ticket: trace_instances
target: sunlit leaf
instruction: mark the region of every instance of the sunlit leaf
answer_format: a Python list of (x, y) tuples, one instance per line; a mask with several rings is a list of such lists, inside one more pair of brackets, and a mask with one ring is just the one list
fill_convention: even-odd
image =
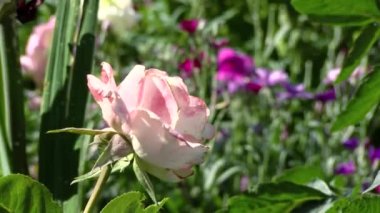
[(371, 191), (377, 187), (380, 186), (380, 172), (379, 170), (374, 180), (370, 186), (363, 192), (364, 193), (362, 194), (367, 193)]
[(46, 212), (53, 213), (58, 212), (56, 213), (63, 212), (61, 208), (53, 199), (51, 194), (45, 186), (38, 182), (27, 176), (22, 175), (18, 174), (13, 174), (0, 178), (0, 203), (4, 208), (8, 209), (12, 212), (37, 212), (42, 213)]
[(345, 80), (352, 74), (355, 69), (360, 63), (361, 60), (368, 52), (378, 38), (380, 34), (380, 27), (376, 24), (370, 24), (362, 30), (362, 31), (358, 38), (357, 38), (346, 59), (344, 60), (342, 69), (335, 83), (339, 83)]
[(379, 196), (371, 195), (363, 195), (365, 196), (360, 196), (347, 198), (343, 198), (337, 201), (332, 208), (327, 211), (327, 213), (338, 213), (342, 212), (347, 213), (356, 213), (361, 212), (372, 213), (376, 213), (380, 212), (380, 198)]
[(236, 196), (231, 198), (228, 202), (228, 212), (275, 212), (289, 212), (307, 202), (312, 201), (321, 201), (329, 197), (319, 191), (309, 187), (288, 182), (282, 182), (280, 183), (273, 183), (263, 184), (259, 185), (256, 191), (252, 195), (248, 196)]
[(68, 127), (68, 128), (59, 129), (55, 130), (51, 130), (46, 133), (65, 133), (63, 132), (70, 133), (78, 134), (93, 135), (103, 134), (105, 133), (116, 134), (116, 132), (108, 130), (98, 130), (83, 128)]
[(379, 88), (380, 82), (380, 69), (376, 68), (373, 72), (366, 76), (366, 77), (362, 83), (359, 87), (356, 93), (349, 103), (344, 111), (340, 113), (336, 120), (333, 124), (332, 129), (334, 131), (342, 129), (348, 126), (356, 123), (362, 120), (367, 113), (379, 102), (380, 98), (380, 92)]

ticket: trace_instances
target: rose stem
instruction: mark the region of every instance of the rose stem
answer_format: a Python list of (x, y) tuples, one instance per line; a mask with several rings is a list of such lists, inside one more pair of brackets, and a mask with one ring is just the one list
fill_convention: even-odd
[(99, 177), (97, 181), (93, 191), (88, 201), (84, 210), (84, 213), (90, 213), (94, 206), (100, 194), (100, 193), (108, 178), (111, 170), (111, 166), (110, 165), (106, 165), (101, 168), (101, 172)]

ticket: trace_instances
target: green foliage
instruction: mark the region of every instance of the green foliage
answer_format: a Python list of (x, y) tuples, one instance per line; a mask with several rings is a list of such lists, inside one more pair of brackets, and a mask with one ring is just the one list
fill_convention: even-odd
[(94, 136), (94, 135), (110, 133), (112, 134), (116, 134), (116, 132), (115, 131), (107, 130), (98, 130), (83, 128), (79, 128), (70, 127), (66, 128), (54, 130), (51, 130), (46, 133), (68, 133), (81, 134), (90, 135)]
[(142, 202), (143, 201), (145, 200), (145, 196), (142, 193), (138, 192), (132, 191), (127, 193), (126, 193), (115, 198), (108, 203), (101, 211), (101, 213), (111, 213), (115, 212), (134, 213), (157, 213), (163, 206), (167, 200), (167, 198), (163, 200), (156, 204), (153, 204), (145, 208)]
[(351, 197), (347, 198), (343, 198), (337, 201), (332, 208), (327, 211), (327, 213), (337, 213), (341, 212), (348, 213), (355, 213), (359, 212), (372, 213), (376, 213), (380, 211), (380, 198), (379, 196), (371, 195), (364, 195), (362, 196)]
[(0, 206), (2, 206), (11, 212), (38, 212), (42, 213), (46, 212), (53, 213), (58, 213), (63, 212), (61, 208), (53, 199), (51, 194), (45, 186), (39, 183), (31, 178), (27, 176), (17, 174), (13, 174), (0, 178)]
[(379, 170), (374, 180), (370, 186), (366, 189), (365, 190), (363, 193), (363, 194), (366, 193), (370, 192), (371, 191), (377, 187), (380, 186), (380, 172)]
[(143, 169), (142, 171), (140, 164), (139, 159), (136, 155), (134, 158), (133, 165), (133, 169), (137, 179), (141, 185), (142, 185), (154, 203), (157, 203), (157, 200), (155, 194), (154, 188), (149, 176)]
[(380, 90), (377, 88), (380, 84), (380, 69), (376, 67), (374, 71), (373, 71), (365, 78), (352, 99), (348, 104), (345, 110), (338, 116), (336, 120), (333, 124), (332, 129), (334, 131), (342, 129), (350, 125), (352, 125), (362, 120), (365, 116), (375, 105), (379, 103), (380, 97)]
[(279, 175), (274, 178), (275, 183), (276, 182), (282, 182), (286, 181), (291, 182), (298, 184), (306, 184), (318, 178), (319, 178), (323, 179), (324, 175), (323, 171), (320, 165), (316, 164), (313, 165), (310, 165), (295, 167), (284, 171)]
[(360, 63), (363, 57), (368, 54), (369, 50), (378, 39), (380, 34), (380, 29), (378, 25), (376, 24), (370, 24), (364, 28), (357, 39), (356, 39), (354, 44), (350, 51), (348, 56), (344, 61), (342, 70), (335, 83), (339, 83), (346, 79), (352, 74), (355, 69)]
[(378, 8), (376, 0), (364, 0), (360, 1), (352, 0), (307, 0), (309, 1), (301, 0), (292, 0), (291, 2), (295, 9), (301, 13), (304, 13), (313, 15), (328, 16), (351, 17), (355, 16), (361, 18), (365, 18), (369, 17), (375, 19), (380, 18), (380, 12)]
[(327, 196), (319, 191), (309, 187), (288, 182), (283, 182), (279, 183), (274, 183), (260, 184), (253, 194), (249, 196), (242, 195), (233, 197), (229, 200), (228, 205), (228, 211), (231, 212), (273, 212), (290, 212), (296, 208), (310, 201), (319, 201), (323, 200), (327, 198)]

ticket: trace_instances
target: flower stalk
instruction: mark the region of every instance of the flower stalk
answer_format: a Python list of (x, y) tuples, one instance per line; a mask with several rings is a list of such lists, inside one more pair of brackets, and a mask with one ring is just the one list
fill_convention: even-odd
[(111, 170), (111, 165), (106, 165), (101, 168), (101, 172), (98, 179), (96, 183), (93, 191), (85, 207), (84, 212), (85, 213), (90, 213), (92, 210), (108, 178), (110, 174)]

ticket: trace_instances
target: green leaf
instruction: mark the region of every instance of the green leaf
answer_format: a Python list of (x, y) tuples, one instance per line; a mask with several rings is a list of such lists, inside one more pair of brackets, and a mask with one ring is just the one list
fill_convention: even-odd
[(140, 159), (136, 156), (134, 157), (133, 168), (134, 172), (139, 182), (144, 188), (150, 197), (154, 202), (155, 203), (157, 203), (157, 198), (156, 200), (154, 189), (149, 177), (147, 173), (141, 169), (140, 165), (139, 164)]
[(312, 201), (321, 201), (329, 197), (319, 191), (309, 187), (288, 182), (283, 182), (279, 183), (275, 183), (261, 184), (254, 193), (250, 196), (236, 196), (231, 198), (228, 202), (228, 208), (229, 212), (274, 212), (272, 213), (281, 212), (289, 212), (307, 202)]
[(110, 201), (101, 211), (101, 213), (108, 213), (121, 212), (128, 213), (128, 212), (132, 213), (137, 212), (141, 212), (143, 208), (142, 200), (143, 201), (144, 200), (144, 196), (142, 193), (133, 191), (134, 192), (129, 192), (120, 196), (117, 197)]
[[(73, 120), (79, 120), (85, 115), (84, 111), (73, 113), (71, 107), (79, 105), (85, 107), (86, 98), (76, 102), (72, 102), (68, 92), (71, 86), (84, 87), (78, 84), (74, 85), (70, 84), (70, 72), (73, 55), (72, 54), (72, 48), (75, 43), (75, 37), (76, 33), (81, 1), (79, 0), (57, 1), (56, 22), (47, 67), (45, 74), (43, 97), (41, 108), (41, 119), (39, 145), (39, 180), (46, 185), (55, 197), (61, 200), (66, 200), (76, 193), (76, 186), (69, 184), (77, 176), (78, 166), (78, 152), (74, 149), (76, 140), (79, 136), (68, 134), (46, 134), (46, 132), (52, 129), (60, 129), (69, 126), (81, 127), (83, 123), (74, 123)], [(82, 93), (78, 88), (77, 92)]]
[(365, 116), (375, 105), (379, 103), (380, 97), (380, 92), (379, 88), (380, 82), (380, 69), (375, 67), (375, 70), (366, 76), (366, 77), (362, 82), (354, 96), (350, 101), (347, 106), (345, 110), (339, 114), (336, 120), (332, 126), (332, 131), (340, 130), (348, 126), (356, 123), (362, 120)]
[(369, 24), (371, 25), (368, 25), (364, 28), (359, 36), (355, 41), (355, 42), (348, 55), (344, 60), (342, 69), (335, 83), (339, 83), (347, 79), (352, 73), (355, 69), (360, 63), (361, 60), (368, 52), (378, 38), (380, 34), (380, 30), (379, 26), (374, 24)]
[(84, 181), (90, 179), (97, 177), (98, 177), (101, 171), (101, 167), (98, 167), (94, 168), (89, 172), (79, 176), (74, 179), (71, 183), (72, 184), (73, 184)]
[(146, 213), (158, 213), (159, 211), (169, 199), (170, 198), (165, 198), (162, 200), (157, 204), (152, 204), (146, 208), (145, 208), (143, 212)]
[(309, 165), (296, 167), (286, 170), (279, 175), (274, 178), (275, 183), (276, 182), (282, 182), (286, 181), (291, 182), (298, 184), (306, 184), (318, 178), (319, 178), (323, 179), (324, 175), (323, 171), (320, 165), (314, 164), (316, 165)]
[(363, 192), (364, 193), (362, 194), (367, 193), (371, 191), (380, 185), (380, 172), (379, 170), (374, 180), (370, 186)]
[(51, 194), (46, 187), (38, 182), (27, 176), (22, 175), (18, 174), (13, 174), (0, 178), (0, 204), (12, 212), (37, 212), (42, 213), (46, 212), (53, 213), (58, 212), (62, 212), (61, 207), (55, 202), (54, 202)]
[(153, 204), (144, 209), (144, 204), (141, 202), (145, 200), (145, 196), (141, 193), (140, 192), (132, 191), (117, 197), (110, 201), (101, 211), (101, 213), (111, 213), (118, 212), (129, 213), (127, 212), (134, 213), (157, 213), (163, 206), (168, 199), (166, 198), (161, 201), (157, 204)]
[(46, 133), (67, 133), (82, 134), (94, 136), (94, 135), (103, 134), (108, 134), (106, 133), (112, 134), (116, 134), (118, 133), (114, 131), (104, 130), (98, 130), (83, 128), (68, 127), (68, 128), (59, 129), (55, 130), (51, 130)]
[(332, 15), (309, 15), (309, 18), (313, 21), (319, 22), (321, 23), (334, 25), (347, 26), (361, 26), (366, 25), (374, 21), (370, 18), (369, 17), (359, 16), (352, 16)]
[(301, 13), (316, 15), (323, 15), (321, 16), (330, 15), (355, 16), (373, 17), (375, 18), (380, 16), (380, 12), (377, 5), (376, 0), (359, 0), (361, 1), (355, 0), (292, 0), (291, 3), (296, 10)]
[(342, 212), (347, 213), (356, 213), (360, 212), (371, 213), (376, 213), (380, 212), (380, 196), (371, 195), (367, 195), (351, 197), (349, 198), (345, 198), (341, 199), (334, 203), (333, 207), (328, 210), (327, 213), (338, 213)]

